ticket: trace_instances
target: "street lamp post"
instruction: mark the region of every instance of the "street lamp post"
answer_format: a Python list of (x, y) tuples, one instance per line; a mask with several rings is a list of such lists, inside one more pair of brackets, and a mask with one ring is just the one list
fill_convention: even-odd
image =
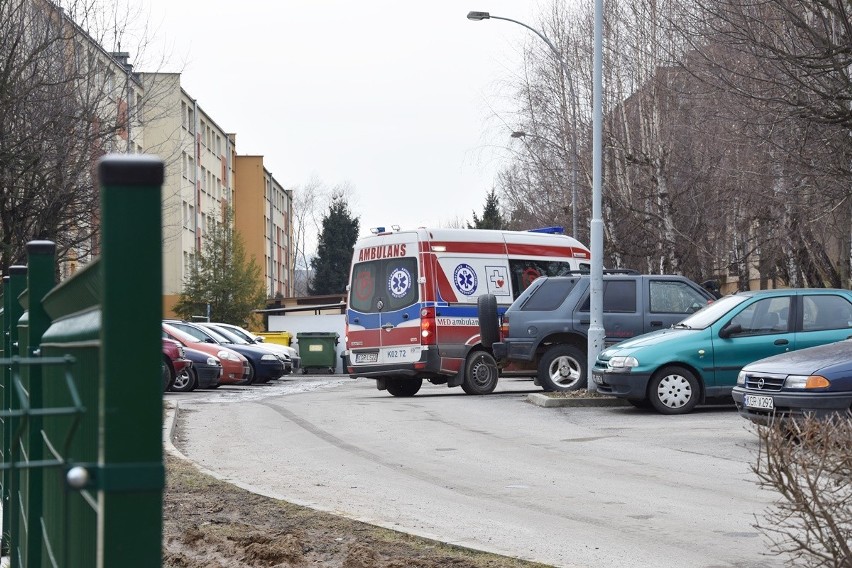
[[(593, 179), (592, 218), (590, 224), (591, 269), (590, 274), (590, 326), (588, 332), (587, 371), (587, 387), (590, 392), (596, 390), (592, 377), (591, 370), (598, 355), (603, 348), (605, 334), (603, 326), (603, 225), (601, 216), (602, 202), (601, 194), (602, 160), (602, 30), (602, 14), (603, 0), (595, 0), (593, 92)], [(537, 30), (517, 20), (492, 15), (488, 12), (472, 11), (467, 14), (467, 18), (474, 21), (490, 19), (506, 20), (525, 27), (540, 37), (554, 53), (559, 61), (568, 80), (572, 103), (572, 119), (574, 123), (572, 131), (576, 134), (576, 104), (570, 70), (559, 52), (549, 39)], [(576, 160), (576, 146), (574, 142), (573, 155)]]
[[(593, 115), (592, 136), (592, 218), (589, 229), (589, 237), (592, 255), (589, 282), (590, 323), (588, 335), (587, 378), (588, 382), (587, 387), (590, 392), (597, 390), (592, 379), (592, 368), (604, 344), (603, 309), (603, 221), (601, 217), (602, 201), (601, 197), (602, 153), (602, 88), (603, 64), (602, 34), (603, 24), (603, 0), (595, 0), (595, 13), (593, 91), (592, 111)], [(476, 21), (492, 19), (513, 22), (530, 30), (543, 40), (556, 56), (568, 80), (568, 86), (571, 91), (572, 110), (575, 136), (577, 127), (574, 88), (569, 69), (558, 50), (541, 32), (519, 21), (491, 15), (487, 12), (468, 12), (467, 19)], [(575, 143), (573, 155), (577, 157), (577, 148)]]
[(577, 105), (573, 81), (570, 69), (559, 51), (551, 41), (539, 31), (524, 23), (513, 19), (491, 15), (489, 12), (472, 11), (467, 14), (467, 18), (473, 21), (479, 21), (487, 19), (493, 19), (509, 21), (527, 28), (543, 40), (554, 54), (560, 64), (568, 83), (571, 108), (571, 118), (572, 122), (571, 135), (571, 151), (570, 159), (571, 169), (570, 173), (572, 214), (572, 236), (577, 239), (577, 178), (578, 174), (577, 153)]

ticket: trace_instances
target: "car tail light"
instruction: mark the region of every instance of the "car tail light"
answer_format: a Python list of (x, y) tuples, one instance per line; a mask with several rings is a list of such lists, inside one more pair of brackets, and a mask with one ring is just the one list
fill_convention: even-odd
[(435, 308), (422, 308), (420, 314), (420, 323), (421, 345), (436, 345), (436, 331)]
[(500, 338), (502, 342), (508, 337), (509, 333), (509, 318), (508, 314), (504, 314), (501, 321), (500, 330)]

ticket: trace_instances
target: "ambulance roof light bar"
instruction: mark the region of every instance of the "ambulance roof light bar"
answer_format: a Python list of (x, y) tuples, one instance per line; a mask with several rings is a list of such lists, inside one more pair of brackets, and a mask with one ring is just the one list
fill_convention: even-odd
[[(370, 228), (370, 232), (375, 235), (382, 234), (388, 232), (385, 226), (379, 226), (381, 227)], [(395, 225), (391, 225), (391, 229), (398, 232), (400, 229), (399, 225), (393, 224)]]
[(529, 229), (528, 232), (542, 233), (549, 234), (564, 234), (564, 227), (558, 226), (554, 226), (550, 227), (545, 227), (533, 229)]

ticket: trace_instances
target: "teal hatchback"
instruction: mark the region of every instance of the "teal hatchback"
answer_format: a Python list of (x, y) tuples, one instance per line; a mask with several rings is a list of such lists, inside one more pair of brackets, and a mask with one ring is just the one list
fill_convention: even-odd
[(637, 407), (652, 407), (663, 414), (683, 414), (692, 411), (696, 405), (714, 399), (729, 398), (739, 372), (746, 364), (769, 356), (846, 339), (852, 337), (852, 291), (836, 289), (783, 289), (743, 292), (723, 297), (668, 329), (646, 334), (617, 344), (603, 351), (596, 360), (592, 375), (600, 392), (626, 399)]

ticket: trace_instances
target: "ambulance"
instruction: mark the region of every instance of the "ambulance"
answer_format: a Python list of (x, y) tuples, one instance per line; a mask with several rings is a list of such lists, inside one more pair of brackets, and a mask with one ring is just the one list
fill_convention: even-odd
[(347, 294), (345, 367), (350, 377), (376, 379), (377, 388), (398, 397), (414, 396), (425, 381), (450, 387), (461, 386), (467, 394), (488, 394), (496, 387), (499, 371), (490, 350), (481, 344), (478, 316), (478, 298), (485, 293), (496, 299), (497, 314), (502, 314), (515, 298), (539, 276), (557, 276), (590, 269), (590, 250), (575, 239), (563, 234), (558, 227), (525, 231), (461, 229), (433, 229), (399, 230), (374, 229), (372, 235), (359, 240), (354, 248)]

